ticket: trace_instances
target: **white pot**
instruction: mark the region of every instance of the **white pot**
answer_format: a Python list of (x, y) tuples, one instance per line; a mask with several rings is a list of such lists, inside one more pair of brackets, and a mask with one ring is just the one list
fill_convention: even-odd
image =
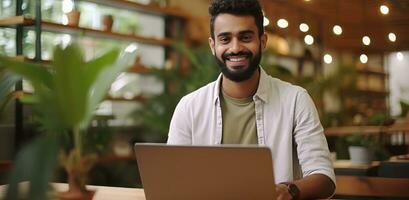
[(357, 165), (367, 165), (371, 163), (372, 159), (372, 153), (367, 147), (355, 146), (349, 146), (349, 152), (351, 163)]

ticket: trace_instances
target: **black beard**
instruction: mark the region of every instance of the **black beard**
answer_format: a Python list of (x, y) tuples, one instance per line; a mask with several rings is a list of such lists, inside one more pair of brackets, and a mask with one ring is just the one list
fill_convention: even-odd
[[(261, 47), (259, 47), (259, 53), (254, 56), (252, 52), (248, 51), (249, 52), (239, 52), (234, 54), (232, 53), (225, 53), (221, 56), (223, 60), (220, 60), (215, 54), (214, 56), (217, 63), (223, 75), (230, 80), (236, 82), (241, 82), (250, 79), (254, 72), (258, 69), (261, 58)], [(247, 56), (250, 60), (249, 66), (245, 69), (244, 70), (232, 71), (228, 69), (225, 62), (228, 56), (233, 56), (231, 55), (238, 56), (243, 55)]]

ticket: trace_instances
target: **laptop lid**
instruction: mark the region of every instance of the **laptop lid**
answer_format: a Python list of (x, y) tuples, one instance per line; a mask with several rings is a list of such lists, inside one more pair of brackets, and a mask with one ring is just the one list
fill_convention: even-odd
[(136, 143), (134, 147), (145, 195), (147, 200), (211, 200), (247, 199), (270, 200), (275, 199), (275, 188), (271, 155), (271, 151), (266, 147), (230, 146), (182, 146), (176, 145)]

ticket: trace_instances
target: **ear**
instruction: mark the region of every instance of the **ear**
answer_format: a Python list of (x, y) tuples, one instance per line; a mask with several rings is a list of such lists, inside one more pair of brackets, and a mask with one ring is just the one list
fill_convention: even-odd
[(264, 32), (260, 39), (261, 41), (262, 49), (265, 49), (266, 48), (266, 44), (268, 39), (266, 32), (265, 34)]
[(215, 42), (213, 38), (211, 37), (208, 38), (209, 45), (211, 49), (213, 55), (215, 55)]

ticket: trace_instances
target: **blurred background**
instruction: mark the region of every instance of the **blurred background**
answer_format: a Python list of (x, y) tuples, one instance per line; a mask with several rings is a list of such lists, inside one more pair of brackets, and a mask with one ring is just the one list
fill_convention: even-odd
[[(67, 45), (73, 42), (79, 43), (83, 49), (85, 59), (89, 60), (115, 47), (134, 51), (134, 59), (127, 72), (122, 73), (112, 85), (105, 101), (99, 106), (87, 136), (87, 145), (92, 146), (101, 155), (100, 160), (90, 173), (90, 184), (133, 187), (141, 187), (132, 148), (133, 142), (165, 142), (170, 121), (174, 108), (181, 97), (215, 79), (219, 72), (208, 47), (209, 27), (208, 8), (209, 0), (10, 0), (0, 0), (0, 54), (35, 63), (50, 63), (53, 58), (53, 48), (57, 45)], [(391, 161), (408, 159), (409, 125), (409, 1), (405, 0), (259, 0), (263, 6), (265, 18), (264, 23), (268, 39), (267, 48), (263, 53), (262, 66), (270, 75), (306, 88), (317, 106), (336, 168), (337, 175), (396, 176), (409, 179), (409, 164), (396, 166)], [(29, 82), (22, 80), (10, 91), (12, 100), (1, 104), (0, 123), (0, 183), (4, 184), (7, 172), (18, 151), (40, 133), (29, 104), (22, 104), (14, 98), (19, 95), (29, 95), (35, 93)], [(370, 161), (354, 161), (348, 148), (355, 145), (368, 147), (374, 152)], [(63, 174), (56, 177), (64, 179)]]

